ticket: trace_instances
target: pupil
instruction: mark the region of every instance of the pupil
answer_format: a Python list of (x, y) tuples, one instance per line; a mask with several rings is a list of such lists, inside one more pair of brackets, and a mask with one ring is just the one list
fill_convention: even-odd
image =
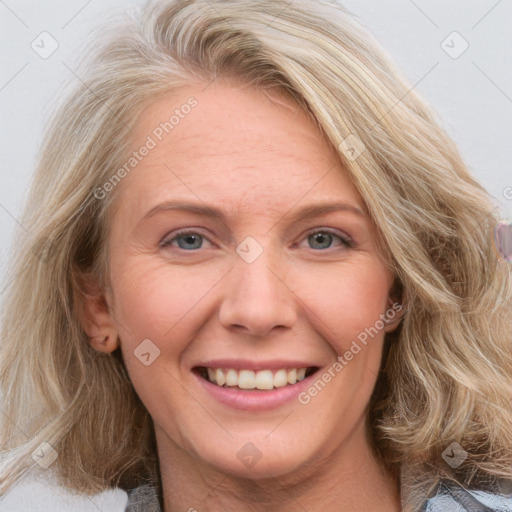
[[(180, 238), (179, 241), (180, 239), (183, 243), (184, 244), (179, 244), (182, 249), (190, 249), (190, 245), (194, 245), (195, 242), (196, 246), (192, 248), (199, 248), (200, 244), (197, 246), (198, 241), (199, 243), (199, 238), (197, 235), (189, 234), (190, 235), (185, 235)], [(185, 244), (185, 247), (181, 246)]]
[(315, 238), (315, 242), (319, 242), (320, 244), (324, 243), (323, 244), (327, 243), (327, 247), (329, 244), (329, 239), (331, 235), (328, 233), (318, 233), (312, 236)]

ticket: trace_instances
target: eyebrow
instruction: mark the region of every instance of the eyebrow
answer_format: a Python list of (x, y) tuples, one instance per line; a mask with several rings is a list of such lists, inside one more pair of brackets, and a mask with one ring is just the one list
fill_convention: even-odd
[[(227, 225), (227, 216), (223, 211), (216, 207), (210, 205), (180, 200), (170, 200), (161, 203), (150, 209), (144, 216), (142, 220), (144, 221), (158, 213), (164, 211), (175, 211), (173, 210), (183, 211), (208, 217), (219, 221)], [(283, 219), (287, 217), (292, 222), (299, 222), (309, 218), (318, 217), (336, 211), (344, 211), (355, 214), (365, 219), (366, 214), (357, 206), (339, 201), (331, 201), (323, 203), (314, 203), (308, 204), (292, 215), (287, 214), (289, 211), (283, 215)]]

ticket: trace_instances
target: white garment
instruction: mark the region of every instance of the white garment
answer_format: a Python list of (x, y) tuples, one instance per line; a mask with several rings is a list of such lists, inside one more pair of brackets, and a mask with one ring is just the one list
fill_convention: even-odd
[(76, 493), (64, 487), (58, 485), (49, 472), (45, 475), (46, 470), (37, 473), (29, 472), (16, 483), (4, 496), (0, 497), (0, 512), (7, 512), (124, 512), (128, 501), (128, 494), (120, 488), (110, 489), (89, 497), (85, 495)]

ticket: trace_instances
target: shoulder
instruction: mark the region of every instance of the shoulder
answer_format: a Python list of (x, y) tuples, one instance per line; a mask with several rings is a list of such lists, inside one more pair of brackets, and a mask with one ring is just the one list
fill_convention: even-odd
[(466, 489), (455, 484), (442, 482), (439, 486), (436, 495), (428, 500), (423, 508), (423, 512), (512, 512), (512, 494), (497, 492), (487, 492), (478, 490)]
[(124, 512), (128, 501), (128, 494), (121, 488), (109, 489), (92, 496), (76, 493), (59, 485), (55, 479), (48, 475), (29, 472), (16, 483), (5, 495), (0, 497), (0, 511), (5, 512), (20, 512), (21, 510), (35, 512), (67, 512), (71, 510), (75, 512), (97, 512), (101, 510), (112, 512)]

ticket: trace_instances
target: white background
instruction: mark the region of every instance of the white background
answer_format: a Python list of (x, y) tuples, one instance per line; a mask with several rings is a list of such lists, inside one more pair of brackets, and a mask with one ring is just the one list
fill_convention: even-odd
[[(344, 4), (369, 27), (416, 88), (436, 110), (443, 120), (443, 124), (458, 144), (473, 174), (501, 204), (504, 218), (512, 219), (512, 197), (505, 192), (512, 184), (510, 136), (512, 132), (512, 0), (344, 0)], [(143, 4), (143, 0), (53, 0), (49, 1), (23, 0), (0, 0), (0, 39), (1, 43), (0, 94), (1, 131), (0, 145), (0, 295), (7, 254), (22, 203), (26, 193), (47, 118), (66, 81), (77, 80), (73, 73), (90, 30), (106, 20), (108, 15)], [(48, 59), (42, 59), (30, 46), (44, 30), (58, 41), (58, 48)], [(469, 45), (468, 49), (456, 59), (449, 56), (442, 47), (443, 40), (455, 52), (465, 43), (456, 36), (445, 39), (456, 30)]]

